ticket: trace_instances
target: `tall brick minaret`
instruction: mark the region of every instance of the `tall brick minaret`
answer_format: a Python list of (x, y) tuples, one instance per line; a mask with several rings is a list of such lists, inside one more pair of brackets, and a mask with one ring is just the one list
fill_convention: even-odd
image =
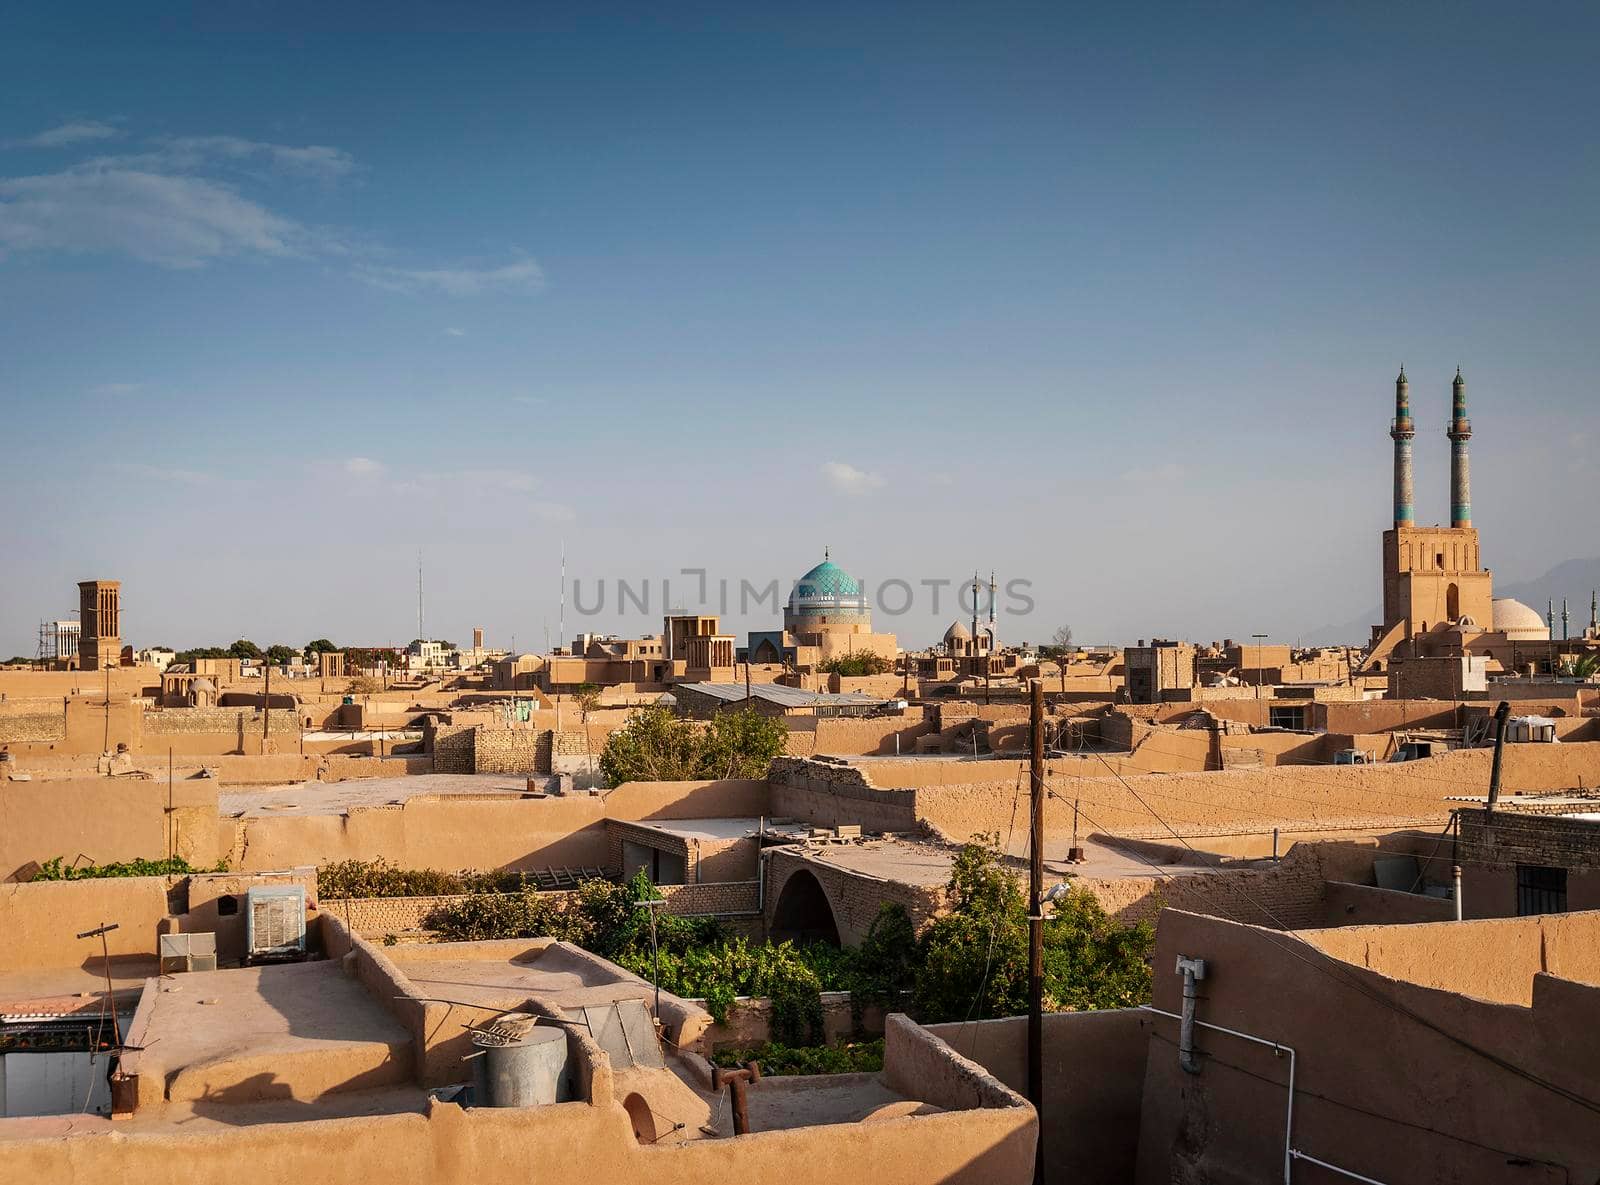
[(1471, 423), (1467, 417), (1466, 402), (1466, 385), (1458, 366), (1452, 386), (1452, 419), (1446, 434), (1451, 442), (1451, 527), (1456, 528), (1470, 527), (1472, 521), (1468, 445), (1472, 434)]
[(1403, 365), (1396, 380), (1396, 410), (1390, 433), (1394, 443), (1394, 525), (1398, 528), (1411, 526), (1414, 522), (1414, 492), (1412, 452), (1415, 433), (1409, 406), (1409, 386)]

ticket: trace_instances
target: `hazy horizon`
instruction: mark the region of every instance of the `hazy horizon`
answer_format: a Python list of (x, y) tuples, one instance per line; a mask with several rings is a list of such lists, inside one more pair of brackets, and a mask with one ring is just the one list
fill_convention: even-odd
[[(658, 632), (662, 611), (578, 615), (570, 581), (671, 582), (692, 613), (683, 568), (729, 581), (788, 587), (825, 552), (861, 580), (1028, 580), (1034, 613), (1000, 618), (1003, 640), (1042, 640), (1064, 622), (1086, 643), (1163, 636), (1313, 641), (1379, 603), (1379, 534), (1389, 523), (1393, 376), (1405, 363), (1417, 420), (1417, 521), (1448, 520), (1448, 385), (1461, 364), (1471, 400), (1474, 522), (1499, 592), (1596, 553), (1588, 476), (1600, 431), (1594, 393), (1600, 161), (1586, 118), (1600, 99), (1591, 60), (1600, 11), (1580, 6), (1318, 9), (1273, 7), (1071, 10), (1063, 6), (699, 7), (434, 5), (362, 10), (289, 3), (262, 8), (92, 6), (13, 13), (0, 54), (11, 97), (0, 117), (0, 394), (9, 447), (0, 486), (0, 657), (34, 653), (38, 623), (74, 610), (78, 579), (122, 579), (126, 643), (403, 644), (416, 634), (417, 553), (425, 560), (427, 635), (532, 650), (558, 635), (561, 548), (570, 580), (565, 631)], [(921, 646), (966, 610), (917, 608), (877, 624)], [(780, 624), (766, 609), (724, 621), (738, 633)], [(1589, 587), (1566, 594), (1586, 623)]]

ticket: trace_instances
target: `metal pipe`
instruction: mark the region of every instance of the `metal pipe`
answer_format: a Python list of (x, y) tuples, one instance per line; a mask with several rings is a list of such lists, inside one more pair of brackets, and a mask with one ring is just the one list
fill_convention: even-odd
[(1364, 1182), (1368, 1185), (1386, 1185), (1386, 1183), (1374, 1178), (1363, 1175), (1319, 1159), (1298, 1150), (1291, 1150), (1290, 1156), (1295, 1159), (1303, 1160), (1356, 1181)]
[(1453, 886), (1454, 918), (1457, 922), (1463, 920), (1462, 879), (1462, 867), (1456, 863), (1453, 867)]
[(1179, 955), (1176, 970), (1183, 978), (1182, 996), (1183, 1000), (1180, 1022), (1179, 1057), (1180, 1066), (1186, 1073), (1200, 1074), (1201, 1065), (1195, 1053), (1194, 1032), (1198, 996), (1195, 987), (1197, 981), (1205, 977), (1206, 967), (1204, 959), (1193, 959)]
[[(1292, 1141), (1296, 1068), (1296, 1051), (1283, 1043), (1211, 1023), (1194, 1020), (1192, 1024), (1270, 1048), (1276, 1053), (1288, 1053), (1289, 1059), (1288, 1096), (1284, 1144), (1283, 1177), (1285, 1185), (1291, 1185)], [(1183, 1022), (1183, 1016), (1149, 1005), (1140, 1005), (1141, 1010)]]

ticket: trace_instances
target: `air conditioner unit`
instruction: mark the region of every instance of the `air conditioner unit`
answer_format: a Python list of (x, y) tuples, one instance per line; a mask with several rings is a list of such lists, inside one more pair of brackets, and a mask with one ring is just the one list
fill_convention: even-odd
[(306, 952), (305, 889), (301, 885), (251, 887), (247, 893), (247, 962), (285, 961), (303, 958)]
[(159, 936), (159, 970), (161, 975), (199, 971), (213, 971), (217, 969), (216, 942), (214, 932), (165, 934)]

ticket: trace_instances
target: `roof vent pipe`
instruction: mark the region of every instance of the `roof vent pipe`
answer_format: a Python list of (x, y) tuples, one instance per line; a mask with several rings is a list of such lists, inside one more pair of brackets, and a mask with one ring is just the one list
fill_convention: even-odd
[(1206, 976), (1206, 964), (1203, 959), (1186, 957), (1181, 955), (1177, 957), (1176, 970), (1183, 976), (1182, 999), (1179, 1041), (1179, 1066), (1187, 1073), (1198, 1074), (1202, 1068), (1194, 1047), (1197, 999), (1196, 983)]

